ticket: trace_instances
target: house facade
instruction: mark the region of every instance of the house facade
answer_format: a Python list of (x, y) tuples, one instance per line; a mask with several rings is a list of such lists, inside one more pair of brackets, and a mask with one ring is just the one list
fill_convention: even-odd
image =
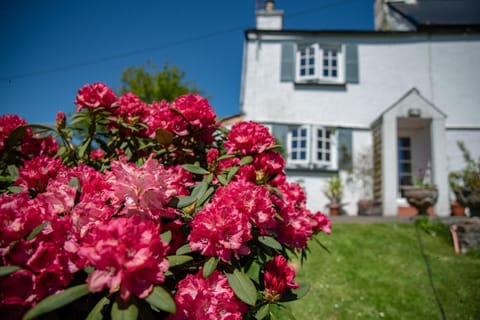
[(419, 177), (437, 186), (439, 194), (434, 211), (439, 216), (450, 215), (449, 203), (452, 198), (448, 182), (448, 172), (463, 167), (462, 156), (456, 142), (462, 140), (476, 158), (480, 153), (480, 36), (478, 25), (469, 21), (463, 26), (459, 20), (425, 24), (417, 12), (411, 13), (411, 5), (421, 1), (375, 1), (376, 31), (283, 30), (283, 11), (273, 8), (271, 0), (264, 9), (258, 10), (256, 28), (245, 31), (240, 107), (245, 119), (257, 121), (267, 126), (283, 146), (287, 160), (287, 177), (303, 185), (307, 193), (309, 209), (327, 212), (328, 200), (324, 194), (328, 178), (339, 175), (344, 184), (344, 210), (349, 215), (357, 215), (357, 200), (373, 197), (380, 204), (383, 215), (396, 215), (407, 205), (402, 193), (402, 187), (414, 183)]

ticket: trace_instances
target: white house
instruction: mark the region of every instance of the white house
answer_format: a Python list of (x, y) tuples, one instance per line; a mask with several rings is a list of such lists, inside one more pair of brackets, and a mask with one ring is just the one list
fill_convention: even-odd
[[(455, 141), (462, 140), (476, 158), (480, 153), (480, 1), (394, 1), (378, 0), (374, 3), (376, 31), (283, 30), (283, 11), (273, 8), (273, 1), (266, 1), (267, 5), (256, 12), (256, 28), (245, 31), (240, 108), (246, 120), (255, 120), (268, 126), (287, 151), (287, 174), (290, 180), (300, 182), (306, 189), (309, 209), (326, 211), (327, 200), (323, 193), (327, 179), (338, 173), (346, 184), (345, 211), (350, 215), (357, 215), (356, 200), (372, 196), (381, 203), (383, 215), (396, 215), (406, 202), (402, 197), (401, 187), (412, 183), (418, 172), (424, 172), (429, 180), (438, 186), (439, 196), (434, 211), (439, 216), (450, 215), (449, 202), (451, 195), (448, 183), (448, 173), (463, 166), (462, 157)], [(369, 166), (373, 163), (373, 175), (364, 178), (373, 180), (372, 188), (363, 188), (356, 174)]]

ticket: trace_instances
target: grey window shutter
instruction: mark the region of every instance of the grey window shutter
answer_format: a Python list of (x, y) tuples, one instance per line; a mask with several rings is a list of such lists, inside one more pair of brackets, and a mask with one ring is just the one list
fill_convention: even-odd
[(276, 139), (276, 143), (280, 144), (282, 147), (282, 153), (285, 157), (286, 155), (288, 150), (287, 141), (288, 129), (288, 125), (284, 124), (272, 124), (272, 133)]
[(348, 128), (338, 128), (338, 142), (337, 146), (338, 150), (338, 168), (342, 170), (351, 170), (353, 166), (353, 162), (352, 155), (353, 157), (352, 142), (352, 129)]
[(294, 43), (282, 43), (281, 48), (281, 72), (280, 81), (295, 81), (295, 47)]
[(349, 83), (359, 83), (359, 76), (358, 53), (358, 48), (357, 44), (347, 44), (345, 45), (346, 53), (345, 57), (346, 65), (346, 82)]

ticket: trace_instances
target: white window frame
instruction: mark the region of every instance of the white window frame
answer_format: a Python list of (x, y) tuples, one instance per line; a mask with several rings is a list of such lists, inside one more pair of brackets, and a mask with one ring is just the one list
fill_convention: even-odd
[[(291, 164), (307, 164), (310, 162), (311, 146), (311, 137), (310, 126), (301, 125), (299, 126), (293, 126), (289, 128), (287, 136), (287, 149), (288, 151), (287, 162)], [(293, 159), (292, 156), (294, 151), (292, 145), (295, 138), (293, 136), (292, 129), (297, 130), (298, 133), (302, 130), (306, 130), (306, 144), (305, 149), (306, 155), (305, 159)], [(302, 150), (302, 146), (299, 146), (297, 152)]]
[[(314, 126), (312, 132), (312, 141), (313, 139), (312, 148), (312, 162), (313, 162), (319, 165), (331, 168), (336, 168), (337, 166), (338, 153), (337, 146), (337, 136), (336, 132), (333, 128), (321, 126)], [(327, 142), (329, 146), (328, 150), (329, 156), (329, 160), (323, 159), (318, 159), (318, 152), (326, 150), (325, 145)], [(320, 130), (322, 133), (322, 139), (321, 137), (322, 146), (320, 149), (319, 144), (319, 137), (318, 133)], [(326, 137), (328, 131), (329, 135), (328, 140)]]
[[(345, 49), (344, 45), (334, 44), (315, 43), (308, 45), (298, 45), (296, 53), (296, 74), (295, 78), (297, 82), (313, 82), (324, 83), (341, 84), (345, 83)], [(314, 57), (314, 70), (313, 74), (309, 74), (301, 75), (301, 71), (302, 67), (301, 62), (302, 56), (301, 49), (313, 49)], [(328, 76), (324, 76), (324, 54), (331, 50), (336, 50), (336, 64), (337, 77)], [(333, 60), (329, 59), (327, 60), (331, 61)], [(329, 65), (330, 68), (333, 67)]]
[[(315, 168), (319, 167), (332, 170), (336, 170), (338, 167), (337, 132), (333, 128), (324, 126), (310, 125), (300, 125), (296, 126), (291, 126), (288, 131), (287, 140), (287, 149), (288, 153), (287, 158), (287, 165), (298, 165)], [(292, 131), (293, 129), (298, 131), (299, 133), (301, 129), (306, 130), (306, 159), (293, 159), (292, 155), (293, 151), (292, 146), (294, 139)], [(321, 159), (320, 161), (317, 157), (319, 151), (318, 140), (318, 130), (321, 130), (324, 135), (327, 131), (330, 132), (329, 140), (330, 160)], [(323, 139), (322, 143), (326, 143), (326, 139)]]

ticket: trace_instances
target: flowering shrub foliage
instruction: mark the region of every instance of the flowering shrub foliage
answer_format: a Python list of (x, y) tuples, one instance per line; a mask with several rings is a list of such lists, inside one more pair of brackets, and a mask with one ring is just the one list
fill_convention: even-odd
[(2, 319), (32, 319), (53, 312), (60, 318), (70, 317), (71, 312), (90, 319), (112, 318), (207, 319), (274, 319), (279, 312), (288, 312), (283, 303), (299, 298), (308, 287), (295, 282), (295, 270), (287, 261), (305, 258), (308, 241), (319, 232), (330, 233), (330, 221), (321, 213), (312, 213), (306, 207), (306, 195), (299, 185), (287, 181), (284, 172), (285, 163), (272, 136), (266, 128), (255, 122), (240, 122), (228, 130), (216, 121), (216, 115), (206, 99), (194, 94), (181, 96), (171, 103), (163, 101), (146, 104), (130, 92), (118, 98), (105, 84), (96, 83), (81, 87), (76, 98), (77, 111), (69, 120), (62, 111), (57, 114), (55, 128), (27, 123), (16, 115), (0, 115), (0, 314)]

